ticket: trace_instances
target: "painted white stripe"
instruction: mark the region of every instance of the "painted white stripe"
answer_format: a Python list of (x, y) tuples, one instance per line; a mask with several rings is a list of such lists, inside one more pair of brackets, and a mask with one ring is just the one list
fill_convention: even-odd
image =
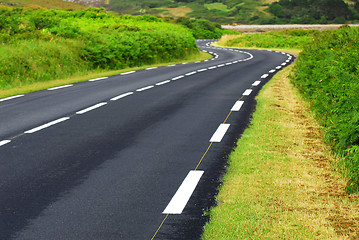
[(252, 90), (251, 89), (247, 89), (243, 94), (245, 96), (247, 96), (251, 94)]
[(283, 67), (281, 66), (277, 66), (276, 69), (281, 69)]
[(192, 72), (187, 73), (184, 75), (188, 76), (193, 75), (197, 73), (198, 72), (194, 71)]
[(230, 62), (228, 63), (224, 64), (226, 65), (232, 65), (232, 63)]
[(93, 106), (87, 108), (80, 111), (76, 112), (76, 114), (83, 114), (90, 111), (105, 105), (107, 104), (106, 102), (102, 102), (102, 103), (97, 104)]
[(4, 141), (0, 141), (0, 146), (2, 146), (11, 142), (11, 140), (2, 140)]
[(184, 62), (186, 63), (182, 63), (183, 65), (188, 64), (188, 62)]
[(284, 66), (288, 63), (285, 62), (280, 65)]
[(59, 123), (67, 120), (71, 118), (68, 117), (65, 117), (61, 118), (57, 120), (50, 122), (40, 126), (24, 132), (24, 133), (29, 134), (36, 132), (49, 127)]
[(146, 70), (151, 70), (159, 68), (157, 67), (151, 67), (149, 68), (144, 69)]
[(48, 90), (53, 91), (51, 90), (56, 90), (64, 88), (71, 87), (74, 85), (72, 84), (68, 84), (70, 85), (65, 85), (57, 87), (55, 87), (47, 89)]
[(150, 89), (154, 87), (155, 86), (152, 85), (145, 87), (135, 90), (138, 92), (140, 92)]
[(201, 72), (209, 70), (207, 69), (199, 69), (201, 70), (197, 70), (197, 72)]
[(177, 65), (175, 64), (171, 64), (173, 65), (169, 65), (166, 67), (172, 67)]
[(127, 92), (129, 93), (125, 93), (110, 99), (111, 101), (115, 101), (125, 97), (133, 94), (133, 92)]
[(1, 102), (13, 99), (25, 96), (23, 95), (15, 95), (17, 96), (13, 96), (5, 98), (0, 99), (0, 103)]
[(160, 86), (166, 84), (170, 82), (170, 80), (165, 80), (167, 81), (163, 81), (155, 84), (156, 86)]
[(221, 141), (226, 133), (230, 125), (231, 124), (220, 124), (220, 125), (217, 129), (215, 133), (213, 135), (210, 140), (210, 142), (221, 142)]
[(262, 82), (260, 81), (256, 81), (251, 85), (253, 86), (257, 86)]
[(197, 185), (204, 172), (205, 171), (197, 171), (191, 170), (188, 174), (175, 194), (163, 212), (163, 214), (181, 214), (186, 205), (194, 191)]
[(242, 106), (244, 102), (245, 101), (237, 101), (233, 106), (231, 110), (232, 111), (239, 111)]
[(88, 81), (92, 82), (106, 79), (109, 77), (100, 77), (102, 78), (97, 78), (89, 80)]
[(215, 66), (211, 66), (213, 67), (209, 67), (208, 69), (214, 69), (218, 67)]
[(276, 70), (273, 69), (268, 72), (270, 73), (274, 73)]
[(172, 78), (172, 80), (176, 80), (180, 79), (184, 77), (184, 75), (180, 75), (180, 76)]
[(197, 61), (194, 63), (200, 63), (202, 61)]
[(210, 60), (204, 60), (204, 62), (208, 62)]
[(119, 75), (126, 75), (131, 74), (137, 72), (135, 71), (129, 71), (131, 72), (126, 72)]
[(224, 64), (219, 64), (221, 65), (217, 65), (217, 67), (222, 67), (226, 65)]
[(270, 74), (264, 74), (260, 77), (263, 79), (267, 78), (269, 75)]
[(290, 62), (289, 58), (287, 61), (286, 59), (286, 63), (289, 63)]

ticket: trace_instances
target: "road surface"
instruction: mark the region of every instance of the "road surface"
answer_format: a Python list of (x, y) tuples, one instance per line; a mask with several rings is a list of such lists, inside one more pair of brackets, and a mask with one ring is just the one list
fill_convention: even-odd
[(153, 68), (88, 81), (6, 98), (0, 100), (0, 239), (42, 240), (55, 239), (77, 240), (102, 239), (200, 239), (203, 225), (209, 218), (203, 212), (214, 204), (214, 196), (226, 167), (226, 159), (246, 126), (255, 107), (254, 97), (273, 74), (293, 61), (293, 57), (287, 53), (269, 51), (225, 49), (210, 46), (208, 40), (197, 41), (200, 48), (212, 54), (213, 58), (206, 61)]

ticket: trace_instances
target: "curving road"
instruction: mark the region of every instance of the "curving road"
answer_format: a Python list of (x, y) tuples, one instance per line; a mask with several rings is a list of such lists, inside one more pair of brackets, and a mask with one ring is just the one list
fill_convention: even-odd
[(270, 51), (225, 49), (209, 46), (210, 41), (197, 41), (200, 48), (211, 53), (214, 58), (206, 61), (174, 65), (137, 71), (12, 97), (0, 100), (0, 239), (42, 240), (55, 239), (77, 240), (102, 239), (199, 239), (203, 225), (208, 218), (202, 213), (212, 205), (219, 181), (225, 170), (227, 156), (248, 123), (255, 106), (254, 96), (271, 76), (294, 60), (292, 56), (286, 53)]

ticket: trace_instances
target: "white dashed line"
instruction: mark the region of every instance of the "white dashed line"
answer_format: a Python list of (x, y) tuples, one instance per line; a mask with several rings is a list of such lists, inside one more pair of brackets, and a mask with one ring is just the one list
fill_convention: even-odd
[(211, 70), (212, 69), (218, 68), (217, 67), (217, 66), (214, 66), (207, 68)]
[(174, 80), (174, 81), (180, 79), (184, 77), (184, 75), (179, 75), (181, 76), (178, 76), (171, 79)]
[(273, 69), (269, 71), (269, 73), (273, 73), (277, 71)]
[(105, 105), (107, 104), (106, 102), (102, 102), (102, 103), (97, 104), (93, 106), (87, 108), (80, 111), (76, 112), (76, 114), (83, 114), (87, 112), (91, 111), (95, 109)]
[(263, 79), (267, 78), (269, 75), (268, 74), (264, 74), (260, 77)]
[(231, 124), (220, 124), (220, 125), (217, 129), (215, 133), (213, 135), (210, 140), (210, 142), (221, 142), (228, 129), (230, 125)]
[(222, 67), (226, 65), (224, 64), (219, 64), (221, 65), (217, 65), (217, 67)]
[(156, 86), (160, 86), (166, 84), (170, 82), (170, 80), (165, 80), (167, 81), (163, 81), (155, 84)]
[(133, 92), (127, 92), (129, 93), (125, 93), (110, 99), (111, 101), (115, 101), (125, 97), (133, 94)]
[(186, 62), (184, 63), (182, 63), (182, 65), (189, 64)]
[(186, 205), (194, 191), (197, 185), (204, 172), (205, 171), (197, 171), (191, 170), (188, 174), (175, 194), (163, 212), (163, 214), (181, 214)]
[(194, 71), (192, 72), (186, 73), (185, 76), (188, 76), (193, 75), (197, 73), (198, 72)]
[(281, 69), (283, 67), (281, 66), (277, 66), (276, 69)]
[(172, 67), (177, 65), (175, 64), (171, 64), (173, 65), (169, 65), (166, 67)]
[(17, 96), (13, 96), (5, 98), (0, 99), (0, 103), (1, 102), (13, 99), (25, 96), (23, 95), (15, 95)]
[(197, 70), (197, 72), (201, 72), (209, 70), (207, 69), (201, 69)]
[(237, 101), (233, 106), (231, 110), (232, 111), (239, 111), (241, 108), (244, 102), (245, 101)]
[(131, 74), (137, 72), (135, 71), (129, 71), (131, 72), (126, 72), (119, 75), (126, 75)]
[(257, 86), (262, 82), (260, 81), (256, 81), (251, 85), (253, 86)]
[(280, 64), (283, 66), (284, 66), (288, 63), (283, 62), (285, 63)]
[(247, 96), (251, 94), (252, 90), (251, 89), (247, 89), (242, 95)]
[(60, 89), (64, 88), (71, 87), (74, 85), (72, 84), (68, 84), (70, 85), (65, 85), (57, 87), (55, 87), (47, 89), (47, 90), (51, 91)]
[(89, 80), (87, 81), (91, 82), (103, 80), (108, 79), (108, 77), (100, 77), (102, 78), (97, 78)]
[(146, 70), (151, 70), (159, 68), (157, 67), (151, 67), (149, 68), (144, 69)]
[(226, 65), (229, 66), (227, 65), (232, 65), (232, 63), (230, 62), (225, 64)]
[(154, 87), (155, 86), (152, 85), (145, 87), (135, 90), (138, 92), (140, 92), (150, 89)]
[(11, 140), (2, 140), (4, 141), (0, 141), (0, 146), (3, 146), (11, 142)]
[(29, 134), (36, 132), (49, 127), (59, 123), (67, 120), (71, 118), (68, 117), (65, 117), (61, 118), (57, 120), (50, 122), (40, 126), (24, 132), (24, 133)]

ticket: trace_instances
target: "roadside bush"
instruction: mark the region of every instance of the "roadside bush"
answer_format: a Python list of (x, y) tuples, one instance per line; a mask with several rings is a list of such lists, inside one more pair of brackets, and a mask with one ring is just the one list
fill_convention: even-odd
[(297, 61), (295, 73), (292, 80), (295, 85), (309, 101), (321, 124), (324, 128), (326, 141), (332, 145), (335, 151), (343, 155), (343, 165), (346, 169), (349, 180), (347, 188), (348, 193), (359, 192), (359, 119), (359, 46), (359, 32), (357, 28), (352, 28), (346, 26), (334, 31), (326, 31), (318, 34), (314, 41), (306, 46)]

